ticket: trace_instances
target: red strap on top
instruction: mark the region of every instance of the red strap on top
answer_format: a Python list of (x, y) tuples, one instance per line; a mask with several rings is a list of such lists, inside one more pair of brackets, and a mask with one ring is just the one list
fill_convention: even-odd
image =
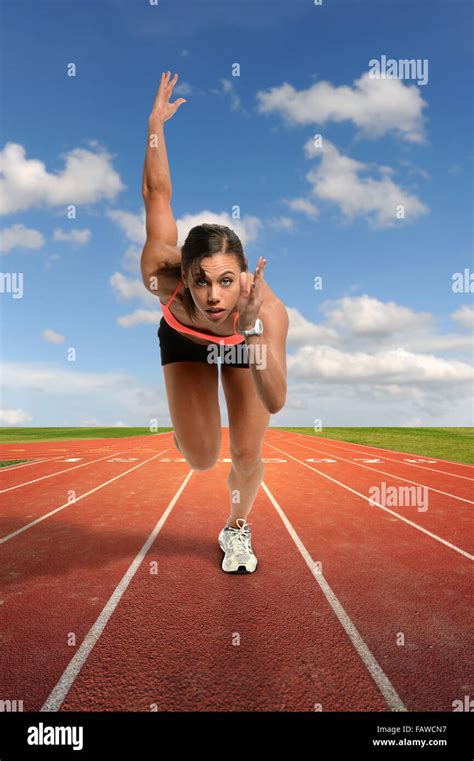
[(217, 336), (212, 334), (208, 334), (189, 328), (178, 321), (169, 308), (178, 291), (182, 284), (183, 284), (181, 279), (167, 304), (160, 301), (165, 321), (175, 330), (197, 336), (219, 344), (230, 345), (235, 345), (243, 342), (246, 338), (236, 332), (236, 326), (239, 314), (235, 314), (233, 330), (233, 335), (227, 336)]

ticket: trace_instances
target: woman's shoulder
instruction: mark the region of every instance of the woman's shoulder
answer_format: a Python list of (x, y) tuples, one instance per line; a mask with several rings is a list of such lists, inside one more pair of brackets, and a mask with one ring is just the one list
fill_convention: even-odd
[(284, 341), (288, 333), (289, 323), (289, 317), (284, 303), (273, 291), (264, 280), (263, 296), (264, 300), (258, 315), (267, 326), (266, 330), (267, 334), (270, 332)]
[(268, 284), (264, 278), (263, 283), (263, 303), (261, 309), (266, 311), (270, 311), (277, 306), (285, 306), (281, 300), (271, 288)]
[[(182, 282), (181, 272), (177, 269), (165, 269), (160, 270), (158, 278), (158, 296), (161, 302), (166, 305), (176, 289), (179, 283)], [(173, 302), (177, 300), (182, 301), (181, 289), (179, 289)]]

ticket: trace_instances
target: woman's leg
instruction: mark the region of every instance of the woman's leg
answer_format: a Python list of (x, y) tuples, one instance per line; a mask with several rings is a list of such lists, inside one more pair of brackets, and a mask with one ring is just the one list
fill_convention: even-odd
[(264, 466), (260, 456), (263, 439), (271, 416), (266, 409), (257, 394), (250, 368), (236, 368), (229, 365), (221, 364), (221, 380), (226, 399), (229, 419), (230, 449), (232, 464), (227, 481), (230, 493), (230, 515), (227, 524), (237, 528), (236, 518), (247, 518), (263, 478)]
[(219, 455), (221, 446), (221, 417), (218, 396), (218, 366), (204, 362), (180, 361), (163, 364), (163, 370), (170, 414), (174, 430), (174, 435), (179, 449), (192, 468), (198, 470), (205, 470), (213, 467)]

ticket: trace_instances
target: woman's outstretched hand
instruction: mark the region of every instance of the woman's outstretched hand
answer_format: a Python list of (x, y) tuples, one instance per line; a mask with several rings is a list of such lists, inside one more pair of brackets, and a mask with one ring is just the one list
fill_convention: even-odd
[(263, 301), (263, 277), (266, 260), (261, 256), (258, 261), (252, 285), (249, 292), (247, 288), (247, 273), (243, 272), (240, 273), (240, 292), (237, 304), (237, 311), (239, 315), (237, 326), (241, 330), (253, 328)]
[(165, 74), (163, 71), (161, 78), (160, 85), (156, 95), (149, 121), (157, 121), (163, 123), (173, 116), (180, 105), (187, 100), (183, 98), (178, 99), (173, 103), (168, 102), (179, 75), (176, 73), (170, 83), (171, 72), (169, 71)]

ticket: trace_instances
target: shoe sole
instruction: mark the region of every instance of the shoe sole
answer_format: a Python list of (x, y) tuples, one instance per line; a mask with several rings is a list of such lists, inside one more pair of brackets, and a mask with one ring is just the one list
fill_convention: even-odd
[[(224, 572), (234, 574), (243, 574), (254, 573), (257, 567), (257, 563), (255, 568), (253, 571), (247, 570), (246, 566), (241, 564), (242, 565), (239, 565), (237, 569), (233, 571), (227, 570), (221, 567)], [(221, 549), (224, 553), (225, 555), (225, 550), (222, 544), (220, 538), (219, 540), (219, 545)]]

